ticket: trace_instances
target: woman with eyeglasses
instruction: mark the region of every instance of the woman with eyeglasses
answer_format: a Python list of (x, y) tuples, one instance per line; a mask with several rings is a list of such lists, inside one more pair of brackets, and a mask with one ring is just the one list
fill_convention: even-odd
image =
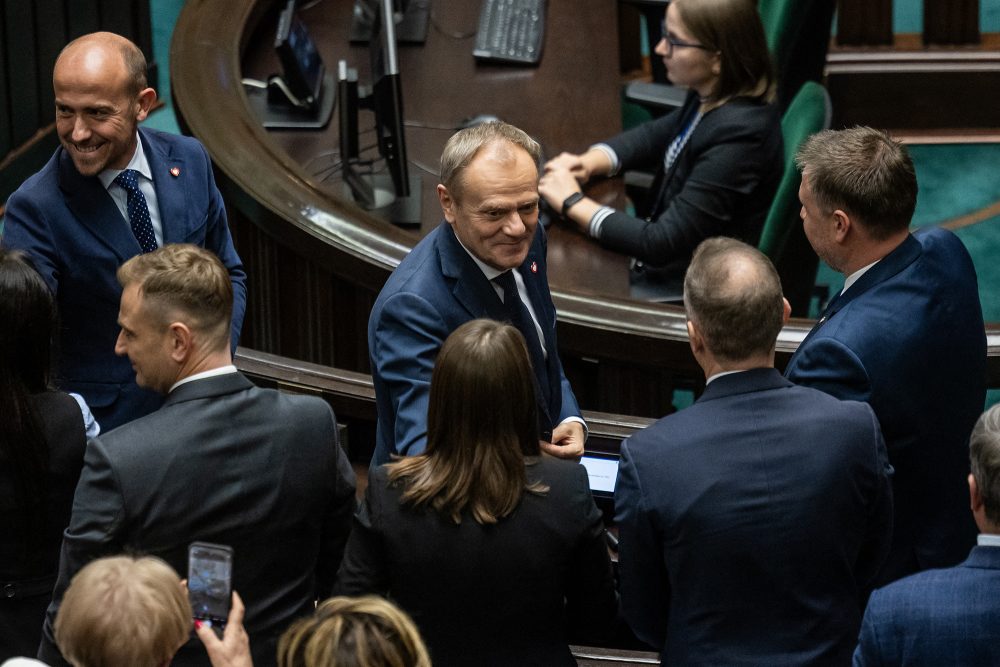
[[(552, 208), (605, 246), (633, 257), (632, 294), (641, 299), (668, 300), (679, 296), (684, 272), (697, 245), (707, 238), (723, 235), (756, 244), (782, 174), (783, 161), (779, 111), (774, 103), (776, 87), (769, 52), (755, 3), (750, 0), (675, 0), (668, 5), (655, 53), (662, 58), (671, 82), (690, 90), (683, 107), (596, 145), (580, 155), (563, 153), (546, 164), (538, 189)], [(610, 176), (636, 168), (657, 172), (645, 203), (636, 202), (638, 217), (602, 205), (582, 194), (580, 186), (595, 177)]]

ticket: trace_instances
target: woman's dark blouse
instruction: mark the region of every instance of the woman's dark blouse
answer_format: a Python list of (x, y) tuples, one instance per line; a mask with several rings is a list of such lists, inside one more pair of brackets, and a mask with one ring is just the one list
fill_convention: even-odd
[(643, 218), (636, 218), (619, 211), (608, 216), (601, 225), (600, 238), (603, 245), (634, 257), (653, 267), (669, 265), (683, 273), (694, 250), (701, 241), (714, 236), (729, 236), (756, 245), (783, 172), (783, 146), (779, 113), (776, 106), (741, 96), (705, 113), (668, 173), (664, 173), (663, 162), (668, 146), (695, 114), (700, 103), (697, 95), (691, 93), (682, 108), (625, 132), (606, 142), (619, 157), (620, 170), (645, 169), (657, 172), (646, 205), (638, 209)]
[(431, 510), (416, 510), (400, 505), (401, 488), (388, 486), (385, 467), (374, 470), (363, 503), (356, 516), (339, 576), (338, 593), (347, 595), (374, 594), (386, 595), (412, 616), (428, 646), (434, 666), (467, 665), (575, 665), (567, 646), (569, 636), (593, 638), (610, 629), (616, 616), (617, 600), (601, 516), (592, 499), (585, 468), (572, 462), (544, 458), (527, 467), (529, 480), (539, 480), (551, 487), (545, 495), (525, 494), (513, 514), (493, 525), (480, 525), (467, 514), (459, 525)]

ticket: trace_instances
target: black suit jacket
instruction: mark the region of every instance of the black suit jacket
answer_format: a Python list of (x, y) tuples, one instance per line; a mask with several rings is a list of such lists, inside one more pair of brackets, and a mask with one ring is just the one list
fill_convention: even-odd
[(622, 608), (637, 636), (662, 650), (665, 665), (847, 665), (850, 661), (860, 624), (865, 588), (883, 562), (890, 543), (892, 506), (886, 449), (873, 411), (863, 403), (840, 401), (814, 389), (793, 386), (774, 369), (756, 369), (715, 379), (695, 404), (632, 436), (624, 443), (615, 500), (619, 528)]
[(545, 458), (527, 467), (529, 480), (540, 480), (551, 488), (544, 496), (525, 493), (515, 513), (493, 525), (482, 526), (466, 513), (459, 525), (433, 511), (400, 506), (401, 489), (388, 486), (385, 466), (375, 469), (355, 521), (338, 580), (338, 594), (357, 595), (369, 593), (387, 595), (412, 616), (428, 646), (435, 666), (464, 665), (527, 666), (575, 665), (567, 646), (568, 633), (578, 631), (590, 637), (608, 628), (615, 616), (616, 598), (601, 516), (591, 496), (585, 468), (575, 463)]
[(9, 465), (0, 465), (0, 528), (4, 537), (0, 541), (0, 662), (14, 656), (32, 655), (37, 649), (46, 608), (50, 600), (58, 566), (60, 545), (63, 531), (68, 524), (73, 496), (82, 469), (86, 442), (80, 407), (72, 397), (60, 392), (50, 391), (30, 396), (31, 406), (40, 420), (48, 452), (47, 498), (39, 498), (37, 502), (46, 504), (46, 522), (41, 528), (40, 542), (32, 548), (28, 546), (22, 519), (28, 516), (25, 508), (15, 502), (14, 483)]
[[(294, 618), (312, 612), (314, 600), (329, 595), (342, 554), (355, 504), (353, 471), (337, 442), (335, 417), (327, 404), (318, 398), (291, 395), (256, 387), (240, 374), (234, 373), (185, 383), (170, 393), (161, 409), (89, 442), (82, 476), (74, 499), (72, 517), (64, 538), (58, 584), (47, 617), (39, 658), (51, 665), (59, 664), (59, 653), (52, 640), (52, 625), (63, 594), (73, 575), (91, 559), (126, 551), (152, 554), (166, 560), (182, 577), (187, 575), (187, 546), (195, 540), (229, 545), (234, 548), (233, 586), (247, 605), (245, 624), (251, 639), (255, 666), (275, 664), (275, 639)], [(179, 653), (173, 664), (209, 664), (204, 650), (195, 640)]]
[(729, 236), (756, 245), (783, 171), (783, 144), (778, 110), (774, 104), (763, 104), (748, 98), (737, 98), (705, 114), (669, 171), (665, 172), (663, 162), (667, 148), (697, 110), (699, 98), (692, 92), (681, 109), (632, 129), (605, 142), (617, 153), (622, 170), (641, 168), (657, 171), (648, 202), (638, 212), (644, 218), (634, 218), (621, 211), (612, 214), (602, 223), (600, 239), (602, 244), (637, 258), (650, 267), (661, 267), (669, 274), (682, 275), (697, 245), (708, 237)]

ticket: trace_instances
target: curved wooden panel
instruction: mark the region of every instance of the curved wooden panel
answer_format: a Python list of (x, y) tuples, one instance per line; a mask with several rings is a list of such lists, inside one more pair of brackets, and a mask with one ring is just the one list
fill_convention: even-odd
[[(219, 182), (236, 223), (237, 243), (251, 273), (251, 306), (248, 316), (253, 339), (244, 341), (258, 349), (361, 372), (368, 371), (364, 330), (369, 307), (391, 271), (418, 240), (417, 235), (382, 222), (326, 190), (263, 130), (251, 113), (241, 82), (244, 51), (272, 3), (261, 0), (200, 0), (186, 3), (176, 27), (171, 52), (173, 95), (182, 124), (203, 142), (217, 167)], [(571, 268), (587, 253), (578, 247), (587, 240), (556, 227), (550, 240), (550, 271), (559, 320), (560, 349), (568, 371), (584, 407), (631, 414), (660, 415), (668, 411), (673, 386), (699, 387), (703, 378), (688, 349), (683, 309), (635, 301), (596, 290), (602, 279)], [(778, 339), (778, 366), (783, 365), (813, 324), (808, 320), (793, 319)], [(1000, 327), (989, 326), (989, 385), (1000, 386)], [(243, 237), (265, 237), (261, 250), (245, 248)], [(566, 266), (558, 271), (553, 267), (562, 260)], [(551, 7), (571, 0), (552, 0)]]

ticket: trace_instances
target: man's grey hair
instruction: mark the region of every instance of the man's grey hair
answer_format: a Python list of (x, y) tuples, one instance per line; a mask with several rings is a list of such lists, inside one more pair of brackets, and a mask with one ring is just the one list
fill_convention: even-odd
[(537, 168), (541, 154), (540, 145), (521, 129), (502, 121), (491, 121), (462, 129), (450, 137), (442, 153), (440, 161), (440, 181), (448, 190), (452, 197), (457, 199), (461, 193), (461, 175), (483, 147), (498, 142), (512, 145), (527, 151)]
[(981, 496), (984, 502), (986, 515), (990, 522), (1000, 528), (1000, 405), (995, 405), (982, 414), (975, 425), (970, 440), (970, 466)]

